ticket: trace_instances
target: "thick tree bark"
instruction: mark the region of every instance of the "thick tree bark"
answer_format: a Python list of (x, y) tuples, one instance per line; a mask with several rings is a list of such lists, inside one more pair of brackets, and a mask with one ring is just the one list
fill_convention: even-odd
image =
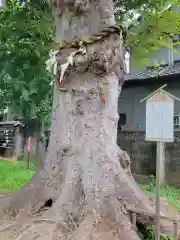
[[(153, 213), (152, 204), (149, 199), (138, 186), (129, 172), (129, 164), (125, 159), (123, 151), (119, 149), (116, 142), (118, 114), (117, 110), (118, 98), (123, 81), (124, 69), (124, 50), (122, 32), (118, 34), (116, 30), (111, 30), (102, 37), (102, 29), (116, 24), (113, 13), (113, 4), (111, 0), (83, 1), (58, 1), (60, 9), (56, 17), (57, 31), (57, 40), (71, 40), (77, 37), (86, 37), (86, 44), (82, 44), (83, 53), (74, 54), (73, 65), (68, 68), (61, 83), (59, 82), (60, 70), (60, 64), (66, 62), (71, 53), (77, 51), (77, 48), (72, 46), (59, 50), (58, 61), (59, 71), (55, 77), (56, 82), (55, 86), (50, 141), (46, 158), (42, 166), (27, 184), (13, 196), (11, 203), (5, 210), (16, 214), (22, 209), (31, 213), (40, 210), (48, 200), (53, 200), (52, 207), (43, 216), (55, 218), (62, 228), (62, 222), (68, 225), (71, 217), (76, 223), (76, 227), (72, 239), (81, 239), (83, 232), (84, 224), (88, 225), (89, 233), (87, 240), (91, 237), (94, 228), (94, 224), (99, 225), (102, 219), (110, 219), (116, 222), (116, 236), (126, 239), (139, 239), (138, 235), (133, 230), (131, 222), (126, 212), (126, 206), (134, 207)], [(94, 42), (93, 38), (86, 35), (99, 34), (102, 38), (98, 41)], [(57, 228), (54, 234), (59, 234)], [(56, 11), (59, 9), (56, 2)]]

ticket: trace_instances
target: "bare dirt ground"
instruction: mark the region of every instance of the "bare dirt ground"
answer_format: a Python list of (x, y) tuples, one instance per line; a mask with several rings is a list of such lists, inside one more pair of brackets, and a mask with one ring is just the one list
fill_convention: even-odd
[(0, 192), (0, 209), (2, 209), (6, 203), (6, 199), (8, 201), (10, 198), (12, 194), (12, 192)]
[[(28, 218), (23, 216), (23, 213), (20, 218), (16, 219), (6, 220), (0, 222), (0, 239), (3, 240), (46, 240), (53, 239), (53, 235), (56, 228), (56, 224), (55, 220), (42, 219), (41, 216), (32, 216)], [(103, 218), (102, 220), (97, 226), (93, 226), (91, 216), (89, 216), (83, 220), (82, 225), (83, 227), (76, 231), (75, 236), (74, 234), (72, 239), (72, 237), (68, 235), (65, 238), (64, 235), (60, 238), (61, 232), (58, 233), (58, 238), (55, 237), (54, 239), (71, 240), (77, 239), (78, 240), (91, 240), (95, 239), (102, 240), (115, 240), (119, 239), (115, 232), (116, 225)], [(161, 198), (161, 210), (163, 214), (171, 218), (180, 218), (180, 213), (172, 206), (168, 205), (166, 198)], [(6, 200), (8, 201), (11, 196), (11, 193), (6, 193), (2, 192), (4, 193), (0, 193), (0, 208), (4, 207)], [(162, 220), (167, 227), (168, 232), (173, 230), (173, 223), (168, 220)], [(180, 234), (180, 227), (179, 232)], [(31, 238), (28, 237), (31, 236)]]

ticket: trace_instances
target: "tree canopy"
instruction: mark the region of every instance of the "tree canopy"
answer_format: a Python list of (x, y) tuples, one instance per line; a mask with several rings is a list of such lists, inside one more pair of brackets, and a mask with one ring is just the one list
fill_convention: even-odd
[(13, 110), (18, 118), (23, 116), (24, 120), (34, 119), (46, 121), (47, 115), (50, 111), (50, 106), (52, 97), (52, 89), (49, 84), (51, 79), (45, 69), (45, 61), (47, 60), (49, 52), (53, 45), (53, 28), (51, 15), (47, 4), (42, 2), (40, 5), (32, 1), (26, 1), (23, 5), (17, 1), (13, 0), (11, 1), (7, 1), (6, 7), (1, 9), (0, 16), (0, 69), (1, 82), (0, 86), (2, 94), (1, 97), (1, 109), (8, 104)]
[[(23, 116), (24, 120), (35, 119), (40, 122), (45, 122), (49, 121), (52, 99), (52, 87), (50, 86), (51, 78), (45, 68), (45, 62), (51, 49), (55, 48), (53, 41), (53, 37), (54, 31), (51, 10), (46, 0), (26, 0), (22, 1), (14, 0), (6, 0), (6, 6), (0, 10), (0, 70), (1, 110), (9, 105), (18, 116)], [(128, 27), (128, 43), (133, 55), (134, 62), (138, 62), (145, 63), (148, 56), (154, 54), (161, 46), (169, 46), (169, 40), (173, 40), (174, 36), (180, 33), (180, 14), (176, 11), (180, 6), (179, 0), (154, 0), (150, 1), (144, 0), (115, 0), (115, 12), (118, 23), (122, 23)]]

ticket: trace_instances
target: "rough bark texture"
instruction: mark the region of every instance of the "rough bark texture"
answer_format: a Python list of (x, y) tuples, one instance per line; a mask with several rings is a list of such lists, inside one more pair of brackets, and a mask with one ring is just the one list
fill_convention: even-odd
[[(57, 54), (58, 64), (58, 71), (55, 77), (55, 86), (50, 141), (46, 158), (43, 165), (26, 185), (12, 197), (11, 202), (5, 210), (16, 215), (22, 209), (30, 214), (39, 211), (53, 201), (50, 209), (43, 213), (44, 229), (53, 223), (53, 227), (41, 237), (41, 233), (36, 239), (79, 239), (140, 239), (133, 229), (126, 207), (135, 207), (152, 213), (153, 209), (151, 201), (137, 185), (130, 173), (130, 164), (126, 153), (118, 148), (116, 143), (118, 115), (117, 111), (118, 97), (123, 83), (124, 67), (124, 52), (122, 32), (112, 31), (98, 41), (94, 41), (89, 35), (101, 33), (104, 28), (115, 24), (112, 1), (104, 0), (87, 1), (83, 0), (77, 1), (66, 0), (53, 2), (56, 9), (57, 39), (70, 41), (79, 37), (86, 37), (86, 43), (81, 44), (81, 49), (85, 50), (73, 55), (73, 66), (68, 67), (60, 84), (59, 80), (61, 71), (60, 66), (67, 61), (68, 56), (73, 52), (78, 51), (77, 47), (61, 48)], [(40, 230), (41, 222), (39, 225), (24, 232), (17, 239), (25, 239)], [(69, 230), (72, 234), (68, 238), (66, 234)], [(139, 220), (144, 223), (145, 219), (140, 216)], [(47, 219), (52, 219), (50, 223)]]

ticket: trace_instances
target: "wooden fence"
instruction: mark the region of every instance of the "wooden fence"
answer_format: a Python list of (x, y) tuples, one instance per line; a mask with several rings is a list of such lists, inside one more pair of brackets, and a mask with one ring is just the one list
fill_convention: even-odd
[[(137, 215), (139, 215), (152, 218), (154, 221), (156, 218), (156, 217), (155, 213), (152, 213), (146, 212), (142, 210), (134, 208), (128, 206), (128, 208), (126, 205), (126, 209), (130, 212), (131, 216), (131, 220), (134, 227), (135, 226), (136, 228), (137, 220)], [(178, 235), (178, 226), (180, 222), (180, 219), (179, 218), (175, 218), (162, 215), (160, 216), (161, 220), (166, 220), (172, 223), (172, 232), (173, 240), (179, 240)]]

